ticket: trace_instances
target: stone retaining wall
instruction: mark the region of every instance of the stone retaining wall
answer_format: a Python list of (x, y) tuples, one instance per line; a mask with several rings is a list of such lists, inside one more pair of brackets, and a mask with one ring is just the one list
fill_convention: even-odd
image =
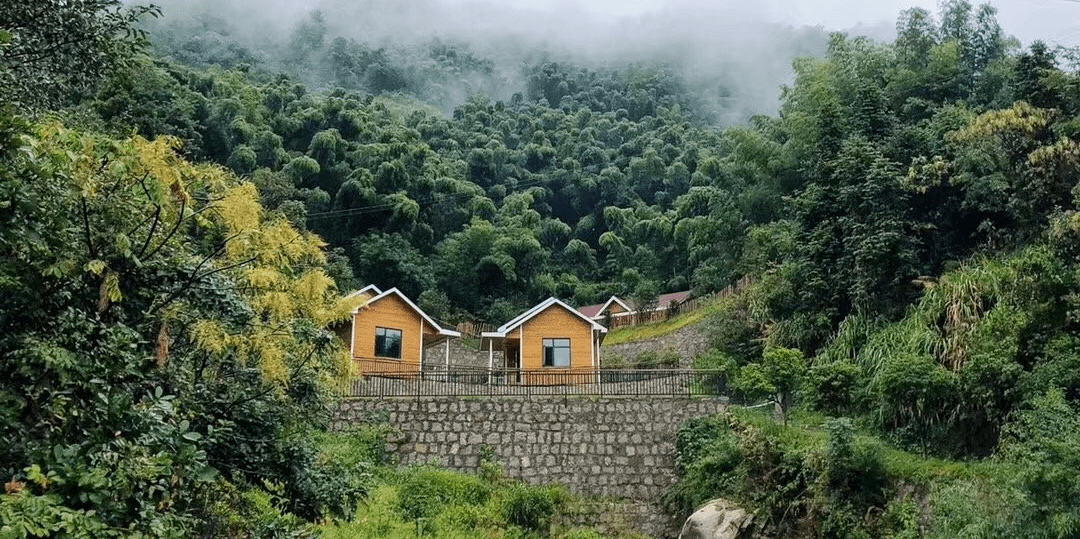
[(690, 368), (693, 358), (709, 349), (708, 339), (699, 324), (693, 324), (684, 327), (672, 333), (655, 338), (612, 345), (603, 345), (601, 353), (602, 359), (618, 355), (630, 360), (634, 359), (643, 352), (648, 351), (658, 352), (667, 348), (673, 349), (679, 356), (679, 368)]
[(467, 399), (454, 397), (430, 397), (415, 399), (356, 399), (343, 402), (334, 424), (339, 429), (377, 414), (386, 418), (401, 434), (390, 447), (403, 464), (431, 462), (460, 471), (475, 472), (486, 449), (503, 464), (506, 474), (535, 483), (559, 482), (578, 493), (619, 498), (639, 511), (633, 526), (646, 534), (662, 537), (677, 535), (680, 523), (665, 515), (659, 504), (660, 497), (675, 481), (675, 440), (678, 429), (689, 419), (719, 413), (726, 405), (719, 399), (654, 398), (576, 398), (572, 397)]
[[(467, 345), (460, 339), (451, 339), (449, 354), (451, 366), (462, 367), (471, 367), (487, 369), (489, 365), (489, 354), (487, 350), (478, 350)], [(445, 365), (446, 352), (443, 344), (438, 344), (424, 349), (425, 359), (425, 369), (437, 370)], [(494, 363), (497, 367), (503, 364), (503, 353), (496, 349), (492, 354)]]

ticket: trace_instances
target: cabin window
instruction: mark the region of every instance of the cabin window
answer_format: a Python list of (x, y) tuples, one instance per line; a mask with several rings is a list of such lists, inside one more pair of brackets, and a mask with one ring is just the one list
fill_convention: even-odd
[(569, 367), (571, 363), (571, 358), (570, 339), (543, 339), (544, 355), (544, 361), (543, 365), (546, 367)]
[(375, 356), (379, 357), (394, 358), (401, 359), (401, 350), (402, 334), (401, 330), (377, 327), (375, 339)]

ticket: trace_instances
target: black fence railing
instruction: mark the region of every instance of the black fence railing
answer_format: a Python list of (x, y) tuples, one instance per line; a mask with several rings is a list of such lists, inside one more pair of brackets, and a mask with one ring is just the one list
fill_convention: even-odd
[(349, 383), (343, 392), (346, 397), (488, 396), (577, 395), (608, 396), (728, 396), (727, 377), (719, 371), (676, 369), (546, 369), (534, 370), (457, 367), (419, 370), (403, 364), (401, 370), (393, 371), (384, 366), (374, 372), (368, 371)]

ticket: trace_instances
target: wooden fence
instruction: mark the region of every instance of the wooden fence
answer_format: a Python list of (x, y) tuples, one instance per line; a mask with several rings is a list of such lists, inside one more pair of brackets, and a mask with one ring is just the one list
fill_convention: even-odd
[(497, 326), (480, 322), (464, 321), (457, 324), (455, 328), (458, 331), (463, 335), (475, 338), (479, 338), (482, 332), (492, 332), (496, 330)]

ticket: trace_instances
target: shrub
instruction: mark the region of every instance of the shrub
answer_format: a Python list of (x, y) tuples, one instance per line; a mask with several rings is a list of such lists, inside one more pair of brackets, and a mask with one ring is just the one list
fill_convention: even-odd
[(516, 482), (505, 491), (501, 506), (501, 513), (507, 522), (525, 529), (546, 533), (559, 505), (565, 502), (568, 494), (559, 486), (534, 486)]
[(659, 355), (656, 351), (648, 350), (638, 354), (634, 362), (634, 367), (638, 369), (650, 369), (657, 368), (660, 362)]
[[(1080, 497), (1080, 412), (1074, 404), (1066, 400), (1061, 389), (1052, 389), (1045, 394), (1033, 399), (1020, 409), (1004, 430), (999, 450), (999, 458), (1014, 468), (1010, 477), (1011, 485), (1031, 508), (1037, 508), (1039, 520), (1033, 523), (1054, 530), (1057, 537), (1077, 537), (1080, 533), (1080, 507), (1076, 502)], [(1018, 514), (1013, 520), (1022, 520)]]
[(704, 353), (697, 356), (693, 359), (692, 366), (693, 369), (707, 370), (718, 370), (730, 374), (734, 373), (738, 367), (734, 359), (728, 354), (718, 349), (713, 348)]
[(293, 515), (282, 511), (286, 503), (283, 485), (265, 481), (262, 488), (243, 489), (219, 478), (215, 492), (207, 507), (207, 513), (202, 517), (198, 535), (205, 537), (255, 537), (278, 538), (306, 538), (316, 536), (316, 531)]
[(680, 358), (679, 354), (671, 347), (666, 347), (658, 351), (645, 351), (640, 353), (636, 358), (635, 365), (636, 369), (673, 369), (678, 367)]
[(497, 458), (494, 450), (490, 445), (484, 444), (481, 448), (481, 453), (480, 462), (478, 468), (478, 474), (481, 479), (490, 484), (496, 484), (504, 481), (504, 469), (503, 465)]
[(629, 367), (630, 361), (623, 355), (616, 352), (605, 352), (601, 359), (601, 368), (606, 369), (621, 369)]
[(816, 537), (879, 537), (884, 519), (867, 518), (881, 513), (889, 483), (876, 449), (857, 440), (850, 419), (832, 420), (827, 423), (828, 439), (824, 445), (808, 439), (805, 432), (791, 430), (767, 421), (760, 428), (740, 415), (725, 414), (688, 422), (680, 431), (676, 442), (680, 479), (661, 499), (670, 512), (687, 516), (703, 503), (717, 497), (728, 498), (757, 513), (759, 525), (775, 530), (777, 536), (803, 536), (803, 530), (816, 529)]
[(490, 495), (489, 488), (478, 478), (445, 470), (422, 467), (405, 472), (399, 492), (398, 507), (405, 520), (432, 519), (450, 505), (480, 505), (486, 502)]
[(882, 465), (874, 450), (864, 445), (857, 444), (851, 419), (847, 418), (829, 419), (825, 425), (828, 435), (828, 443), (826, 448), (824, 478), (829, 496), (851, 504), (858, 510), (865, 510), (870, 507), (884, 505), (883, 493), (889, 484)]
[(1034, 517), (1036, 512), (1025, 506), (1027, 501), (1018, 493), (1002, 491), (980, 481), (964, 480), (932, 485), (931, 492), (933, 503), (930, 516), (931, 524), (925, 537), (933, 539), (950, 539), (958, 537), (977, 539), (993, 539), (1001, 537), (1025, 537), (1031, 539), (1057, 537), (1045, 523)]
[(923, 447), (930, 447), (934, 442), (942, 439), (948, 427), (949, 416), (955, 408), (956, 390), (956, 379), (954, 374), (946, 370), (928, 356), (909, 353), (900, 353), (884, 360), (873, 386), (879, 405), (877, 416), (880, 426), (895, 436), (899, 441)]
[(736, 307), (721, 311), (707, 320), (703, 328), (711, 346), (733, 357), (741, 364), (751, 362), (760, 357), (763, 348), (760, 327), (751, 317), (748, 311)]
[(442, 510), (435, 518), (434, 523), (434, 527), (437, 532), (445, 532), (451, 530), (465, 532), (473, 532), (484, 523), (485, 519), (484, 514), (484, 508), (472, 505), (459, 505), (451, 505)]
[(804, 395), (809, 405), (815, 409), (829, 415), (837, 416), (844, 415), (851, 412), (854, 404), (855, 395), (861, 376), (861, 371), (857, 365), (849, 361), (838, 361), (816, 365), (810, 369), (804, 385)]
[(679, 430), (676, 442), (678, 470), (682, 476), (677, 484), (664, 493), (662, 500), (669, 511), (678, 514), (689, 514), (703, 503), (720, 495), (732, 496), (738, 494), (744, 476), (741, 468), (744, 458), (741, 439), (733, 429), (732, 417), (724, 415), (705, 418), (697, 418), (690, 421)]
[(694, 358), (691, 367), (696, 370), (716, 371), (716, 374), (694, 376), (692, 391), (695, 394), (716, 395), (729, 395), (729, 381), (738, 370), (737, 364), (730, 356), (718, 350), (714, 349)]
[(574, 528), (566, 533), (563, 537), (566, 539), (602, 539), (605, 537), (595, 530), (586, 528)]
[(673, 369), (678, 368), (680, 363), (681, 357), (677, 351), (672, 347), (665, 347), (658, 352), (658, 363), (662, 368)]
[(338, 459), (321, 459), (309, 465), (306, 475), (301, 483), (304, 495), (301, 499), (306, 507), (310, 508), (307, 513), (319, 516), (329, 516), (337, 518), (348, 518), (352, 516), (360, 499), (371, 490), (373, 483), (373, 465), (362, 461), (351, 466)]
[(725, 414), (691, 419), (678, 430), (676, 441), (676, 465), (678, 473), (685, 473), (689, 466), (695, 463), (707, 454), (709, 450), (724, 440), (736, 439), (731, 429), (732, 418)]

